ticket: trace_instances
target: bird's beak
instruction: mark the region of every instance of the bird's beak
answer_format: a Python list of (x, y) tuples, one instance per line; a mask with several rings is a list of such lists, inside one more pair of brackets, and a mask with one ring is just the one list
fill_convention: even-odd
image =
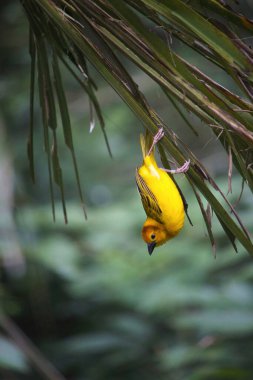
[(152, 255), (152, 253), (156, 245), (156, 242), (152, 242), (147, 244), (148, 248), (148, 251), (149, 255)]

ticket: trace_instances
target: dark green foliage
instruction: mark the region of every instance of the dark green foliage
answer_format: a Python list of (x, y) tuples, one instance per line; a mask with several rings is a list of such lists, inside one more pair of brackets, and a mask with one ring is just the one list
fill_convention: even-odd
[[(111, 205), (89, 212), (89, 220), (84, 229), (81, 213), (77, 206), (69, 206), (70, 226), (66, 227), (61, 222), (54, 226), (50, 225), (50, 215), (48, 208), (33, 210), (27, 207), (18, 213), (23, 230), (36, 238), (32, 245), (30, 240), (24, 246), (28, 261), (27, 275), (22, 279), (8, 282), (8, 293), (16, 302), (20, 311), (15, 317), (22, 328), (39, 346), (43, 352), (67, 378), (82, 379), (136, 379), (140, 378), (179, 379), (222, 379), (232, 372), (234, 379), (250, 379), (253, 373), (251, 356), (253, 323), (252, 279), (253, 273), (250, 259), (244, 254), (233, 254), (221, 232), (214, 229), (218, 242), (218, 256), (215, 260), (203, 237), (203, 223), (192, 198), (188, 198), (195, 227), (187, 225), (181, 237), (161, 248), (150, 258), (136, 231), (143, 221), (143, 214), (138, 212), (140, 207), (137, 193), (130, 192), (124, 201), (124, 209), (118, 204)], [(34, 378), (27, 372), (26, 379)], [(113, 223), (112, 230), (105, 227)], [(244, 214), (246, 220), (248, 214), (246, 210)]]

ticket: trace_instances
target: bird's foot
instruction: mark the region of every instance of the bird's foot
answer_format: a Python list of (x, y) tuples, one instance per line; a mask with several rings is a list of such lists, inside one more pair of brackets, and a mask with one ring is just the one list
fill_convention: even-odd
[(154, 136), (152, 144), (149, 150), (148, 155), (150, 155), (154, 147), (164, 136), (164, 132), (163, 128), (159, 128), (159, 129), (155, 136)]
[[(182, 166), (176, 169), (167, 169), (163, 168), (163, 170), (171, 174), (173, 174), (186, 173), (188, 170), (190, 166), (190, 160), (187, 160)], [(148, 153), (149, 156), (151, 154), (154, 147), (164, 136), (165, 134), (162, 126), (158, 131), (153, 138), (153, 141)]]
[(188, 170), (190, 166), (190, 160), (187, 160), (182, 166), (176, 169), (167, 169), (163, 168), (163, 170), (171, 174), (173, 174), (186, 173)]

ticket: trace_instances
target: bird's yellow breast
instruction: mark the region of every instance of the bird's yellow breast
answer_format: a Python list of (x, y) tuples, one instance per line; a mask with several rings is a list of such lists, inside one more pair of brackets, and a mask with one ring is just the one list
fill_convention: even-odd
[(143, 164), (138, 171), (148, 187), (154, 195), (162, 212), (161, 218), (171, 236), (175, 236), (180, 231), (183, 226), (184, 222), (184, 207), (182, 199), (180, 194), (175, 184), (169, 175), (163, 170), (158, 167), (155, 160), (153, 156), (145, 156)]

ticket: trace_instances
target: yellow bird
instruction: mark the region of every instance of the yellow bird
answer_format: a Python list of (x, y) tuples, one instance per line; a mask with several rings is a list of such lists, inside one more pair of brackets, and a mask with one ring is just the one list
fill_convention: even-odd
[(154, 154), (154, 150), (156, 143), (165, 135), (162, 127), (152, 141), (149, 133), (144, 137), (141, 133), (140, 141), (143, 157), (143, 165), (136, 169), (136, 182), (147, 217), (142, 229), (142, 237), (148, 246), (148, 252), (151, 255), (155, 247), (161, 245), (178, 234), (184, 225), (184, 211), (187, 211), (187, 204), (184, 199), (180, 190), (167, 172), (174, 174), (186, 172), (191, 162), (187, 160), (183, 166), (175, 170), (170, 170), (159, 168), (156, 162)]

